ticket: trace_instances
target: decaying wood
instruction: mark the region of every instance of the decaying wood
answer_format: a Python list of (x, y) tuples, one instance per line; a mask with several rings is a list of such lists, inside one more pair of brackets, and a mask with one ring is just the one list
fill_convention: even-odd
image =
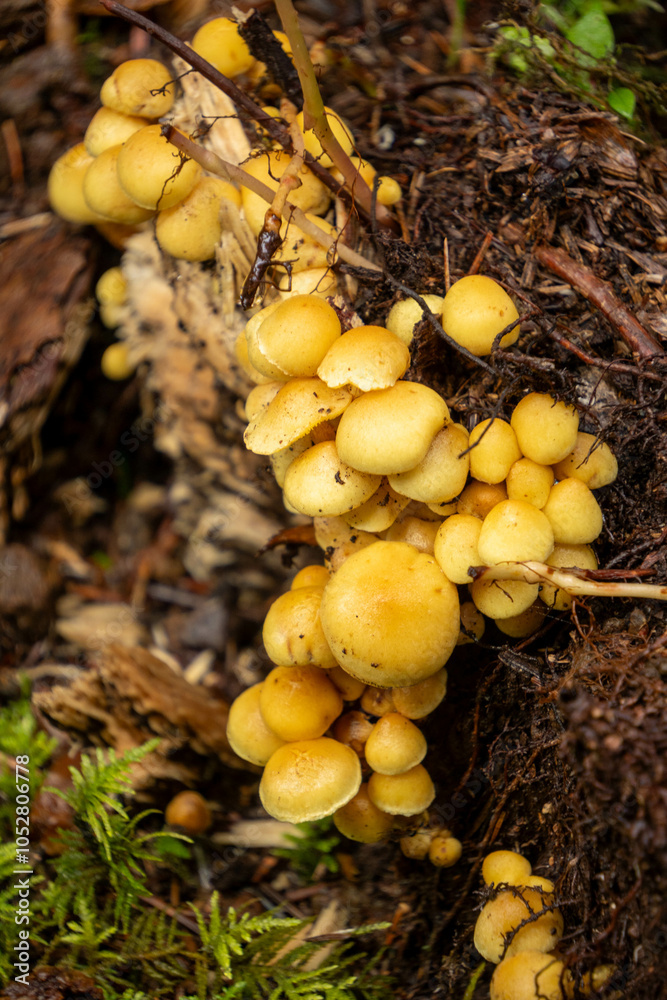
[(230, 749), (226, 736), (228, 706), (204, 688), (191, 684), (146, 650), (138, 647), (128, 648), (114, 644), (106, 647), (95, 656), (93, 664), (71, 684), (36, 693), (33, 698), (36, 708), (66, 730), (108, 745), (121, 752), (140, 745), (154, 735), (163, 736), (163, 741), (158, 751), (146, 760), (144, 770), (150, 775), (190, 781), (195, 773), (172, 756), (181, 747), (187, 745), (202, 755), (216, 754), (225, 764), (235, 767), (245, 767)]
[(608, 284), (594, 275), (591, 270), (571, 258), (562, 250), (546, 246), (536, 248), (534, 254), (541, 263), (554, 273), (565, 280), (605, 315), (631, 350), (642, 359), (664, 354), (662, 347), (617, 298)]

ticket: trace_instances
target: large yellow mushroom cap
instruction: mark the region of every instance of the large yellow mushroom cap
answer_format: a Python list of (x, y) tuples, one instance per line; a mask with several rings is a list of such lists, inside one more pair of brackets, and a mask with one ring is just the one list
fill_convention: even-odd
[(192, 48), (200, 55), (226, 76), (231, 78), (249, 71), (255, 62), (246, 43), (239, 33), (237, 23), (230, 18), (218, 17), (202, 25), (196, 32), (192, 41)]
[(159, 61), (151, 59), (135, 59), (122, 62), (103, 83), (100, 94), (103, 105), (125, 115), (139, 116), (145, 119), (159, 118), (170, 110), (174, 100), (175, 85), (171, 78), (171, 74), (167, 67)]
[(419, 552), (407, 543), (378, 541), (348, 557), (325, 587), (320, 613), (324, 633), (337, 661), (350, 674), (375, 686), (401, 687), (416, 683), (435, 673), (445, 664), (456, 644), (459, 631), (459, 606), (456, 588), (445, 576), (433, 557)]
[(363, 326), (349, 330), (333, 343), (317, 370), (318, 376), (332, 388), (349, 384), (363, 391), (392, 387), (407, 369), (410, 361), (409, 351), (401, 339), (387, 329), (377, 326)]
[(616, 458), (607, 444), (598, 440), (595, 435), (583, 432), (579, 432), (572, 452), (555, 465), (555, 472), (559, 479), (571, 477), (581, 480), (592, 490), (608, 485), (615, 480), (618, 472), (618, 464)]
[(389, 482), (396, 491), (415, 500), (427, 503), (439, 503), (449, 501), (460, 494), (466, 483), (469, 469), (468, 438), (466, 430), (458, 424), (449, 423), (435, 435), (423, 459), (409, 471), (389, 476)]
[(313, 295), (300, 294), (294, 295), (279, 303), (259, 324), (256, 330), (248, 324), (248, 341), (251, 361), (261, 370), (255, 355), (290, 376), (315, 376), (318, 366), (334, 343), (341, 338), (341, 325), (336, 311), (323, 299)]
[(502, 883), (513, 885), (525, 885), (525, 879), (531, 875), (532, 867), (527, 858), (517, 852), (506, 850), (497, 850), (487, 855), (484, 859), (482, 867), (482, 875), (484, 882), (488, 885), (498, 885)]
[(400, 381), (390, 388), (367, 392), (353, 401), (343, 415), (336, 436), (338, 452), (342, 460), (361, 471), (382, 475), (393, 475), (413, 469), (424, 458), (435, 436), (449, 418), (448, 407), (440, 395), (428, 387), (418, 383)]
[(552, 526), (555, 540), (559, 544), (572, 545), (586, 544), (595, 540), (602, 530), (603, 520), (602, 512), (592, 492), (581, 480), (572, 477), (561, 480), (553, 486), (543, 510)]
[(423, 734), (414, 723), (399, 713), (391, 712), (381, 717), (374, 726), (366, 742), (365, 753), (366, 761), (373, 771), (384, 774), (400, 774), (422, 762), (427, 750), (427, 743)]
[(286, 383), (277, 393), (268, 406), (252, 420), (245, 432), (244, 437), (247, 448), (256, 454), (269, 455), (289, 446), (320, 424), (334, 419), (344, 411), (352, 399), (350, 391), (344, 388), (332, 389), (316, 378), (295, 378)]
[(286, 471), (283, 487), (285, 500), (294, 510), (309, 516), (328, 515), (337, 516), (354, 509), (370, 499), (380, 484), (380, 477), (356, 470), (340, 460), (334, 441), (324, 441), (313, 446), (294, 459)]
[(542, 562), (552, 553), (554, 545), (554, 532), (547, 515), (526, 501), (509, 499), (494, 506), (484, 519), (477, 543), (477, 548), (483, 564), (494, 565), (506, 561), (525, 561), (534, 560)]
[[(547, 952), (555, 948), (563, 934), (564, 924), (560, 910), (550, 907), (550, 898), (545, 896), (536, 888), (520, 888), (501, 892), (486, 903), (479, 915), (474, 930), (474, 946), (487, 961), (498, 963), (504, 957), (509, 957), (525, 950)], [(506, 939), (511, 932), (514, 932), (510, 945), (506, 945)], [(533, 919), (536, 914), (541, 914)]]
[(259, 787), (260, 798), (266, 811), (276, 819), (295, 823), (320, 819), (330, 815), (350, 801), (357, 793), (361, 784), (361, 766), (359, 758), (352, 749), (330, 738), (323, 738), (291, 742), (278, 749), (267, 762)]
[(564, 964), (554, 956), (538, 951), (523, 951), (518, 954), (504, 959), (496, 968), (490, 984), (490, 1000), (562, 1000), (564, 995), (562, 984), (563, 980)]
[[(453, 284), (445, 297), (442, 308), (442, 327), (451, 338), (478, 357), (491, 352), (495, 338), (510, 324), (519, 319), (519, 314), (511, 298), (498, 283), (489, 277), (478, 275), (470, 275), (462, 278)], [(514, 344), (519, 335), (519, 325), (501, 339), (499, 347), (504, 348)]]
[(152, 124), (139, 130), (129, 137), (119, 150), (117, 160), (118, 181), (125, 192), (136, 204), (151, 210), (171, 208), (189, 194), (201, 176), (201, 166), (193, 160), (183, 160), (178, 150), (162, 134), (160, 124)]

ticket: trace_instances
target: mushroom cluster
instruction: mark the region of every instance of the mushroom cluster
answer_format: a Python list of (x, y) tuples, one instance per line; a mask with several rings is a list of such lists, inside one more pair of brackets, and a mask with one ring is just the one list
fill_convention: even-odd
[[(482, 878), (493, 894), (481, 909), (474, 930), (474, 944), (484, 959), (496, 965), (490, 986), (490, 1000), (563, 1000), (575, 995), (575, 979), (556, 952), (564, 931), (563, 917), (556, 904), (555, 886), (551, 880), (532, 874), (531, 864), (523, 855), (507, 850), (497, 850), (486, 856), (482, 866)], [(615, 970), (610, 966), (598, 966), (576, 986), (585, 996), (595, 992), (608, 982)]]

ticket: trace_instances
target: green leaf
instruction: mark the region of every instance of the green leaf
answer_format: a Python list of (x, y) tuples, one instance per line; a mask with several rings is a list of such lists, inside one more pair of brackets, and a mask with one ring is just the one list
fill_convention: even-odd
[(619, 115), (629, 120), (633, 119), (636, 103), (636, 98), (634, 92), (628, 88), (624, 87), (614, 88), (609, 94), (607, 98), (609, 106)]
[(601, 8), (595, 7), (586, 13), (567, 31), (566, 36), (568, 40), (596, 60), (602, 59), (610, 55), (613, 51), (615, 43), (613, 28), (608, 18)]

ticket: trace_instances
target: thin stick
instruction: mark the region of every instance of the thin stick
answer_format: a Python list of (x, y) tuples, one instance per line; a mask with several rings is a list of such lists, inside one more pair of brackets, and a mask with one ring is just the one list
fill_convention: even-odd
[(639, 583), (622, 583), (606, 582), (595, 579), (591, 572), (576, 569), (568, 570), (552, 567), (539, 562), (505, 562), (489, 567), (470, 567), (468, 571), (475, 581), (488, 582), (496, 580), (517, 580), (532, 584), (541, 584), (548, 583), (563, 590), (573, 596), (626, 597), (637, 599), (667, 600), (667, 585), (655, 585)]
[(487, 232), (484, 237), (483, 241), (476, 255), (468, 272), (468, 275), (476, 275), (478, 272), (485, 255), (494, 238), (492, 232)]
[[(171, 125), (162, 125), (162, 135), (183, 153), (200, 164), (205, 170), (230, 182), (251, 189), (270, 205), (275, 198), (275, 191), (239, 167), (224, 160), (212, 152), (204, 149), (185, 136)], [(375, 271), (381, 270), (377, 265), (327, 234), (314, 223), (310, 221), (302, 210), (285, 200), (280, 213), (283, 218), (293, 220), (300, 230), (315, 242), (329, 251), (334, 250), (342, 260), (355, 267)]]
[(534, 251), (535, 257), (545, 266), (567, 282), (603, 313), (608, 320), (615, 326), (623, 340), (627, 343), (631, 350), (642, 359), (664, 354), (662, 347), (618, 299), (608, 283), (595, 276), (590, 270), (572, 259), (563, 250), (547, 247), (541, 247)]

